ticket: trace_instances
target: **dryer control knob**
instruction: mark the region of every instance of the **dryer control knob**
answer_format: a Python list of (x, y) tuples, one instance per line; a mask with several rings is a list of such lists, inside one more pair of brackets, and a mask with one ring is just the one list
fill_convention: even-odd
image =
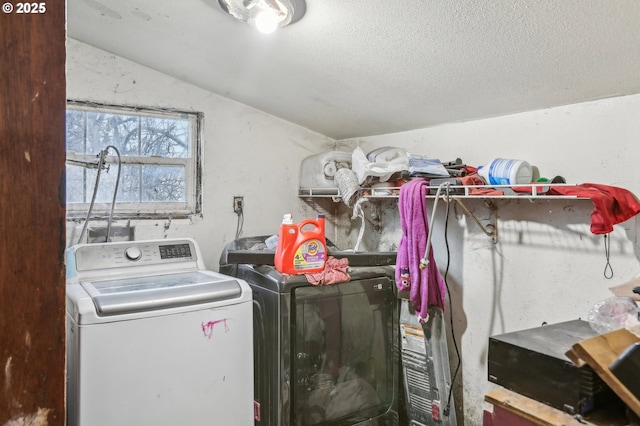
[(139, 260), (142, 256), (142, 252), (139, 248), (134, 246), (135, 247), (128, 247), (125, 251), (125, 257), (130, 260), (134, 261)]

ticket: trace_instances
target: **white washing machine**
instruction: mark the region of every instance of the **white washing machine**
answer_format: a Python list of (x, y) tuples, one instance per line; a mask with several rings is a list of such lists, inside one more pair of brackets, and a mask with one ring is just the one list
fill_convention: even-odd
[(189, 239), (164, 240), (75, 245), (67, 250), (67, 382), (68, 426), (98, 426), (253, 425), (253, 348), (252, 293), (250, 287), (242, 280), (206, 270), (196, 241)]

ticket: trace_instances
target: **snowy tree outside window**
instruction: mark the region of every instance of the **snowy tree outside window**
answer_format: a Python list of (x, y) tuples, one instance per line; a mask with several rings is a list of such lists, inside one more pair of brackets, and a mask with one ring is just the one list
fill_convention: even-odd
[(101, 151), (106, 149), (105, 166), (101, 171), (98, 189), (95, 193), (94, 214), (104, 217), (110, 208), (116, 181), (118, 164), (117, 153), (120, 154), (120, 174), (114, 216), (123, 218), (166, 217), (184, 216), (199, 213), (199, 131), (202, 115), (197, 113), (107, 106), (70, 102), (67, 107), (66, 118), (67, 186), (66, 191), (68, 216), (79, 217), (85, 213), (94, 195), (98, 161)]

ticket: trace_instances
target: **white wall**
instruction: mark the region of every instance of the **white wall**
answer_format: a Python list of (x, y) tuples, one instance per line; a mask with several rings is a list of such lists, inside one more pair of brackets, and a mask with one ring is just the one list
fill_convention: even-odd
[[(450, 252), (449, 284), (452, 296), (455, 335), (463, 355), (462, 378), (456, 385), (457, 407), (467, 426), (481, 424), (484, 394), (494, 387), (487, 379), (487, 353), (489, 336), (578, 318), (587, 319), (588, 310), (597, 302), (611, 296), (609, 287), (624, 283), (639, 272), (638, 217), (616, 226), (611, 236), (611, 264), (615, 276), (611, 279), (604, 278), (603, 273), (606, 264), (603, 237), (592, 234), (589, 227), (592, 203), (584, 200), (559, 200), (531, 202), (525, 200), (495, 201), (499, 218), (499, 242), (495, 246), (458, 206), (452, 205), (448, 233)], [(640, 94), (471, 122), (460, 123), (390, 135), (385, 135), (341, 142), (353, 146), (360, 144), (364, 151), (381, 146), (397, 146), (446, 161), (459, 157), (467, 164), (476, 166), (485, 164), (495, 157), (523, 159), (538, 167), (541, 175), (548, 178), (562, 174), (570, 184), (591, 182), (619, 186), (640, 194), (640, 176), (637, 172), (640, 135)], [(444, 235), (444, 206), (441, 202), (433, 230), (434, 250), (439, 268), (444, 273), (447, 257)], [(389, 212), (383, 219), (384, 237), (370, 233), (368, 244), (388, 246), (399, 239), (397, 228), (398, 218)], [(485, 224), (491, 212), (480, 200), (472, 200), (465, 203)], [(346, 239), (353, 241), (355, 235), (352, 231)], [(452, 354), (452, 367), (457, 362)], [(453, 352), (451, 340), (448, 349)]]
[[(487, 380), (487, 342), (490, 335), (584, 317), (593, 304), (611, 295), (608, 288), (624, 282), (638, 273), (637, 218), (617, 226), (611, 237), (611, 262), (615, 276), (609, 280), (602, 277), (605, 264), (603, 237), (590, 234), (589, 221), (592, 208), (590, 201), (579, 200), (527, 201), (496, 201), (500, 241), (495, 246), (459, 207), (452, 206), (448, 229), (450, 266), (447, 277), (452, 297), (455, 333), (464, 362), (456, 388), (456, 405), (465, 425), (480, 425), (484, 393), (493, 387)], [(115, 104), (168, 107), (205, 112), (203, 216), (189, 220), (133, 222), (137, 239), (194, 236), (200, 244), (208, 267), (215, 270), (222, 245), (234, 239), (237, 218), (232, 209), (232, 195), (245, 196), (244, 236), (276, 233), (283, 213), (292, 212), (298, 218), (313, 217), (314, 210), (342, 213), (333, 219), (328, 235), (342, 248), (352, 247), (360, 224), (345, 207), (328, 201), (302, 201), (297, 198), (300, 161), (307, 156), (334, 148), (333, 140), (71, 39), (68, 41), (68, 98)], [(635, 172), (640, 136), (640, 95), (431, 128), (404, 133), (337, 142), (338, 147), (349, 150), (359, 143), (365, 151), (382, 146), (398, 146), (447, 161), (460, 157), (466, 164), (481, 165), (497, 156), (524, 159), (538, 167), (542, 176), (562, 175), (571, 183), (594, 182), (624, 187), (639, 194), (640, 178)], [(379, 217), (381, 228), (375, 231), (369, 223), (363, 248), (371, 250), (394, 250), (399, 240), (399, 222), (395, 200), (364, 206), (369, 218)], [(434, 250), (439, 267), (444, 272), (447, 261), (444, 232), (444, 207), (441, 203), (433, 233)], [(465, 203), (486, 224), (493, 213), (478, 199)], [(80, 224), (68, 227), (69, 241), (79, 232)], [(452, 353), (452, 367), (457, 360)]]
[[(297, 219), (314, 216), (309, 206), (297, 198), (300, 161), (307, 156), (332, 149), (334, 143), (332, 139), (157, 72), (77, 41), (70, 38), (67, 49), (67, 99), (90, 101), (118, 105), (176, 108), (204, 113), (203, 150), (203, 214), (199, 217), (169, 221), (132, 221), (136, 239), (149, 239), (179, 237), (194, 237), (198, 242), (208, 268), (217, 270), (219, 255), (224, 245), (235, 238), (237, 217), (232, 208), (233, 195), (244, 195), (244, 224), (242, 236), (277, 234), (283, 213), (292, 212)], [(78, 224), (68, 224), (68, 244), (76, 242), (82, 226)], [(91, 221), (91, 227), (105, 224)], [(125, 221), (114, 225), (126, 225)]]

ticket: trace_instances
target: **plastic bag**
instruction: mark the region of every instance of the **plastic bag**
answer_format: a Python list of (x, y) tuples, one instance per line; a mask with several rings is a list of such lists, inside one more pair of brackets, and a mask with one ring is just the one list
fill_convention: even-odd
[(409, 166), (406, 151), (390, 148), (386, 148), (389, 152), (379, 152), (373, 157), (375, 161), (370, 161), (360, 147), (356, 147), (352, 154), (352, 169), (356, 174), (358, 180), (361, 185), (370, 177), (377, 178), (382, 182), (388, 181), (395, 173), (407, 171)]
[(588, 314), (588, 321), (592, 329), (600, 334), (614, 331), (621, 328), (636, 329), (640, 323), (640, 310), (634, 301), (628, 297), (612, 297), (597, 303), (591, 308)]

